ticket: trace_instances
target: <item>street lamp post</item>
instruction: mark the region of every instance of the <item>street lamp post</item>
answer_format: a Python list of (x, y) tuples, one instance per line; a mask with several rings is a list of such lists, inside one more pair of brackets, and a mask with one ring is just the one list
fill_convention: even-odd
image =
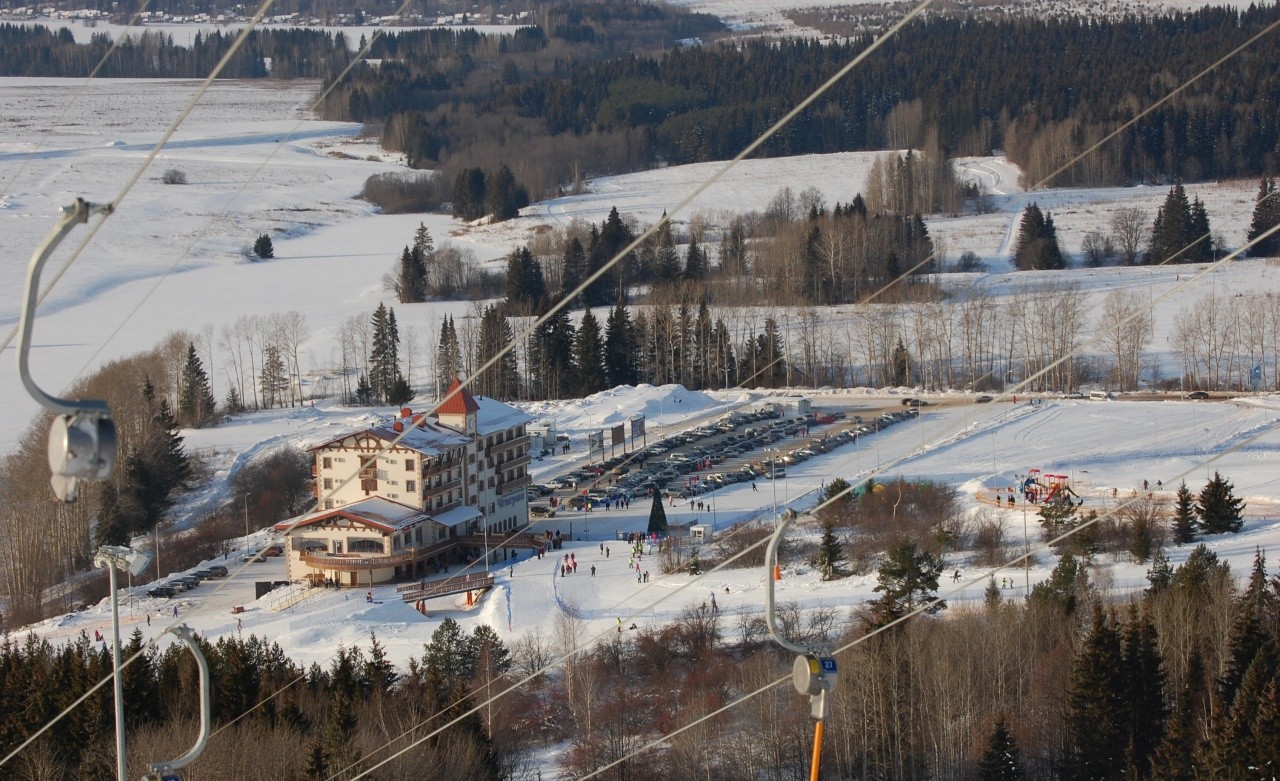
[(245, 544), (247, 549), (249, 543), (247, 539), (250, 533), (249, 509), (248, 505), (250, 494), (251, 493), (247, 492), (244, 496), (244, 509), (245, 531), (245, 535), (246, 539)]
[(105, 545), (98, 549), (94, 557), (95, 566), (108, 569), (112, 611), (112, 652), (118, 781), (126, 781), (127, 777), (121, 663), (121, 649), (117, 584), (117, 569), (123, 570), (131, 575), (140, 574), (149, 566), (151, 557), (147, 554), (135, 551), (128, 547)]

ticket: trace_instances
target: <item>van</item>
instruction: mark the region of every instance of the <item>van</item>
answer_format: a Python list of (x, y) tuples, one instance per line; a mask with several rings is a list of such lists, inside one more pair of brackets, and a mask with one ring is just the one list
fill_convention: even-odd
[(1110, 400), (1114, 397), (1108, 392), (1104, 391), (1091, 391), (1089, 395), (1089, 400), (1102, 401)]

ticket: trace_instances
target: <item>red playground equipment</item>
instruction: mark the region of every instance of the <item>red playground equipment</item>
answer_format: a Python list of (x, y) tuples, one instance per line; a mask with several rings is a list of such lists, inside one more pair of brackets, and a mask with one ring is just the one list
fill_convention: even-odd
[(1070, 479), (1068, 475), (1046, 473), (1039, 469), (1033, 468), (1028, 470), (1027, 476), (1022, 483), (1022, 491), (1025, 501), (1034, 504), (1047, 503), (1053, 501), (1061, 496), (1079, 500), (1078, 496), (1070, 486)]

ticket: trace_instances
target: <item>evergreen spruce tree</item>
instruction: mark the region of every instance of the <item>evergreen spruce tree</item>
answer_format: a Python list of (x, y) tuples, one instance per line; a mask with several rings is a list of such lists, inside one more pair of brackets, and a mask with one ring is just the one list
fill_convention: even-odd
[(911, 358), (901, 338), (899, 338), (892, 354), (891, 365), (892, 376), (890, 381), (892, 385), (909, 387), (913, 385), (912, 379)]
[(216, 411), (216, 404), (207, 374), (197, 354), (193, 343), (189, 343), (185, 362), (181, 373), (178, 416), (179, 422), (187, 426), (199, 428), (212, 421)]
[(270, 409), (279, 406), (284, 406), (286, 393), (290, 386), (283, 359), (278, 348), (273, 344), (268, 344), (263, 351), (262, 364), (259, 382), (262, 401), (265, 408)]
[(375, 403), (373, 392), (367, 375), (362, 373), (358, 377), (357, 384), (354, 393), (353, 403), (357, 405), (368, 406)]
[(1130, 603), (1128, 618), (1121, 634), (1121, 649), (1124, 683), (1123, 695), (1128, 713), (1123, 723), (1127, 728), (1127, 763), (1135, 768), (1139, 777), (1149, 777), (1152, 758), (1163, 739), (1167, 714), (1164, 693), (1166, 678), (1158, 645), (1156, 629), (1146, 609), (1139, 609), (1136, 603)]
[(653, 266), (651, 273), (656, 284), (670, 284), (675, 282), (681, 277), (680, 261), (675, 245), (670, 221), (665, 219), (665, 211), (664, 220), (656, 232), (657, 245), (653, 259)]
[(479, 338), (476, 347), (476, 366), (484, 366), (496, 358), (492, 364), (477, 377), (476, 386), (480, 394), (503, 400), (515, 398), (519, 391), (519, 378), (516, 357), (513, 351), (503, 349), (514, 339), (509, 322), (500, 307), (490, 305), (484, 309), (481, 319)]
[[(1147, 263), (1153, 265), (1170, 262), (1177, 263), (1196, 262), (1195, 248), (1188, 246), (1196, 239), (1206, 236), (1208, 232), (1196, 235), (1193, 223), (1192, 208), (1182, 184), (1179, 180), (1170, 190), (1163, 204), (1158, 210), (1152, 228)], [(1207, 243), (1209, 239), (1205, 238), (1196, 245)]]
[(1032, 203), (1025, 208), (1019, 226), (1014, 255), (1014, 266), (1020, 270), (1052, 270), (1066, 268), (1065, 258), (1058, 243), (1055, 227), (1051, 216), (1042, 212), (1036, 203)]
[(1244, 508), (1243, 500), (1234, 496), (1234, 486), (1215, 470), (1214, 476), (1201, 491), (1194, 509), (1200, 520), (1201, 526), (1205, 534), (1219, 534), (1229, 532), (1239, 532), (1243, 525), (1242, 512)]
[(452, 216), (456, 217), (465, 221), (474, 221), (485, 215), (486, 179), (484, 172), (478, 168), (468, 168), (463, 170), (456, 176), (452, 193)]
[(1230, 707), (1246, 673), (1260, 653), (1277, 656), (1276, 624), (1280, 611), (1280, 602), (1268, 583), (1265, 564), (1265, 556), (1260, 549), (1256, 551), (1247, 588), (1234, 605), (1225, 671), (1220, 684), (1220, 700)]
[(1197, 519), (1192, 496), (1184, 480), (1176, 493), (1172, 523), (1172, 534), (1175, 544), (1179, 546), (1195, 542), (1199, 536), (1199, 523)]
[(849, 574), (841, 569), (840, 564), (845, 558), (842, 547), (835, 535), (833, 523), (829, 518), (822, 522), (822, 534), (818, 553), (814, 560), (813, 564), (822, 576), (822, 580), (827, 581), (839, 579)]
[(451, 315), (447, 315), (442, 321), (436, 356), (436, 398), (442, 397), (453, 380), (461, 376), (462, 368), (461, 350), (453, 320)]
[(274, 250), (272, 241), (269, 235), (265, 234), (261, 234), (256, 240), (252, 250), (259, 259), (270, 259), (274, 258)]
[(1021, 762), (1020, 751), (1009, 730), (1005, 720), (1002, 716), (997, 721), (979, 764), (978, 772), (980, 781), (1021, 781), (1026, 778)]
[(517, 316), (533, 315), (539, 312), (543, 306), (546, 295), (545, 283), (541, 265), (526, 246), (521, 246), (508, 256), (505, 281), (506, 303), (508, 311)]
[(372, 397), (376, 403), (386, 403), (401, 376), (398, 361), (398, 331), (393, 310), (380, 303), (371, 318), (372, 340), (369, 361), (370, 370), (369, 381)]
[[(402, 252), (395, 284), (398, 300), (402, 303), (418, 303), (426, 300), (427, 288), (427, 273), (424, 256), (416, 244), (411, 248), (406, 246)], [(426, 241), (431, 242), (428, 234)]]
[(639, 384), (640, 378), (637, 357), (639, 350), (635, 329), (625, 304), (624, 299), (620, 297), (611, 311), (606, 323), (603, 362), (607, 385), (611, 387)]
[(999, 608), (1003, 603), (1003, 596), (1000, 588), (997, 584), (994, 576), (991, 576), (984, 590), (984, 606), (989, 612), (993, 612)]
[(584, 313), (574, 341), (574, 362), (577, 373), (576, 389), (578, 396), (584, 397), (606, 389), (606, 379), (603, 360), (604, 349), (598, 321), (588, 308)]
[(1198, 649), (1193, 647), (1188, 659), (1185, 685), (1179, 694), (1163, 740), (1153, 755), (1151, 768), (1153, 777), (1165, 781), (1195, 781), (1206, 776), (1197, 759), (1201, 751), (1198, 738), (1197, 715), (1202, 709), (1205, 697), (1203, 664)]
[(734, 354), (732, 340), (727, 327), (722, 320), (718, 318), (712, 330), (712, 340), (714, 355), (713, 364), (710, 370), (714, 377), (714, 385), (726, 389), (736, 386), (738, 382), (738, 364)]
[(573, 397), (577, 375), (574, 360), (574, 344), (576, 331), (569, 319), (567, 310), (562, 308), (545, 320), (534, 332), (531, 345), (530, 374), (534, 397), (542, 399), (564, 399)]
[[(567, 297), (580, 286), (587, 276), (588, 272), (586, 253), (581, 242), (577, 237), (572, 237), (566, 247), (563, 258), (562, 282), (561, 297)], [(578, 294), (575, 299), (580, 298), (582, 294)]]
[(1124, 776), (1128, 742), (1128, 721), (1130, 714), (1124, 700), (1125, 685), (1119, 636), (1100, 605), (1095, 605), (1092, 625), (1073, 662), (1065, 721), (1068, 735), (1068, 778), (1120, 781)]
[(1163, 553), (1162, 548), (1156, 548), (1151, 560), (1151, 566), (1147, 573), (1147, 578), (1151, 586), (1146, 592), (1151, 595), (1159, 594), (1169, 587), (1172, 581), (1173, 570), (1168, 560)]
[(707, 277), (708, 267), (706, 253), (698, 247), (696, 243), (690, 243), (686, 255), (684, 274), (684, 279), (691, 281), (702, 281)]
[(245, 407), (238, 391), (233, 385), (228, 391), (224, 403), (224, 409), (229, 414), (236, 414), (244, 411)]
[(1190, 262), (1211, 262), (1214, 258), (1214, 245), (1207, 210), (1198, 197), (1192, 200), (1190, 216), (1190, 226), (1189, 247), (1185, 254)]
[(646, 533), (649, 535), (657, 534), (664, 537), (669, 529), (660, 491), (654, 490)]
[(1264, 238), (1257, 240), (1280, 222), (1280, 191), (1274, 178), (1263, 178), (1260, 182), (1259, 191), (1257, 195), (1247, 238), (1251, 242), (1257, 241), (1249, 248), (1249, 256), (1254, 257), (1268, 257), (1280, 255), (1280, 230)]

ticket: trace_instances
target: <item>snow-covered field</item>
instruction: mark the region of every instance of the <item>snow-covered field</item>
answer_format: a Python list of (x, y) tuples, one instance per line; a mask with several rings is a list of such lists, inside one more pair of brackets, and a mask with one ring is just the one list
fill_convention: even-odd
[[(58, 390), (86, 367), (151, 347), (170, 329), (225, 325), (244, 315), (299, 310), (312, 326), (307, 351), (313, 367), (325, 366), (338, 324), (389, 299), (380, 283), (419, 222), (484, 259), (498, 258), (541, 226), (580, 217), (598, 222), (613, 204), (647, 222), (682, 199), (715, 165), (689, 166), (592, 181), (586, 194), (538, 204), (518, 220), (499, 226), (465, 226), (439, 215), (383, 216), (353, 197), (369, 174), (397, 169), (399, 162), (354, 138), (357, 126), (305, 119), (312, 84), (219, 84), (41, 308), (32, 363), (41, 382)], [(1209, 541), (1240, 572), (1257, 546), (1276, 548), (1280, 401), (1272, 397), (1213, 403), (1047, 400), (1040, 405), (970, 404), (957, 392), (911, 421), (793, 468), (783, 482), (721, 490), (711, 512), (673, 507), (673, 521), (710, 521), (720, 527), (788, 503), (803, 507), (833, 477), (853, 478), (890, 463), (889, 476), (929, 477), (960, 485), (973, 509), (978, 492), (1007, 485), (1031, 467), (1073, 473), (1087, 502), (1103, 507), (1146, 481), (1173, 484), (1183, 472), (1194, 488), (1215, 468), (1231, 478), (1250, 504), (1245, 533)], [(252, 601), (252, 581), (283, 577), (279, 561), (249, 565), (242, 577), (171, 600), (150, 600), (136, 586), (125, 625), (157, 633), (174, 607), (201, 633), (264, 633), (303, 661), (325, 661), (339, 643), (363, 643), (374, 629), (398, 662), (418, 652), (443, 616), (490, 624), (508, 639), (552, 630), (558, 614), (572, 608), (593, 632), (663, 621), (716, 593), (721, 608), (735, 615), (761, 608), (763, 572), (755, 570), (661, 577), (652, 555), (642, 561), (655, 580), (637, 585), (618, 545), (603, 559), (598, 546), (619, 531), (643, 529), (647, 510), (638, 504), (630, 511), (561, 517), (546, 525), (584, 538), (566, 547), (580, 562), (578, 575), (554, 577), (552, 560), (523, 560), (502, 568), (497, 587), (474, 608), (440, 603), (424, 618), (396, 601), (393, 588), (377, 589), (375, 605), (338, 592), (318, 592), (283, 612), (270, 609), (278, 595)], [(57, 208), (79, 194), (92, 200), (111, 199), (191, 92), (192, 82), (96, 82), (57, 123), (80, 83), (72, 80), (0, 80), (0, 221), (9, 251), (0, 265), (0, 324), (6, 333), (16, 323), (26, 258), (50, 226)], [(1021, 193), (1015, 169), (999, 158), (962, 161), (963, 169), (987, 182), (998, 210), (992, 214), (929, 221), (952, 257), (971, 248), (999, 271), (1021, 206), (1031, 199), (1053, 210), (1068, 251), (1120, 206), (1139, 205), (1153, 213), (1163, 188)], [(580, 444), (586, 432), (645, 412), (653, 436), (759, 402), (761, 392), (691, 393), (677, 387), (615, 389), (587, 400), (531, 405), (534, 415), (553, 419)], [(316, 407), (244, 415), (215, 429), (187, 432), (187, 444), (210, 459), (220, 478), (252, 456), (285, 444), (306, 446), (368, 422), (378, 413), (321, 402)], [(849, 200), (865, 179), (872, 155), (844, 154), (751, 162), (737, 169), (695, 206), (711, 214), (764, 208), (780, 186), (819, 188), (829, 202)], [(873, 581), (865, 576), (824, 584), (803, 562), (789, 562), (780, 588), (783, 600), (848, 609), (870, 595)], [(1240, 242), (1247, 224), (1254, 182), (1193, 186), (1228, 245)], [(1117, 287), (1141, 287), (1158, 296), (1180, 282), (1172, 269), (1099, 269), (1069, 274), (1095, 296)], [(0, 367), (0, 443), (10, 447), (33, 412), (7, 353)], [(1223, 268), (1202, 286), (1254, 291), (1276, 287), (1276, 269), (1251, 261)], [(856, 411), (895, 406), (906, 391), (821, 390), (815, 403)], [(108, 609), (101, 605), (36, 626), (37, 632), (58, 640), (108, 626)], [(397, 306), (399, 325), (430, 336), (443, 311), (465, 314), (468, 303)], [(1144, 567), (1104, 557), (1100, 563), (1118, 590), (1141, 586)], [(241, 251), (262, 231), (274, 236), (276, 260), (250, 263)], [(996, 294), (1014, 294), (1031, 275), (994, 274), (978, 281)], [(581, 452), (535, 465), (536, 480), (581, 461)], [(158, 176), (172, 166), (187, 172), (189, 185), (162, 185)], [(953, 603), (977, 598), (983, 584), (965, 585)], [(975, 577), (962, 551), (951, 554), (952, 565)], [(1023, 514), (1002, 510), (1016, 538)], [(1161, 320), (1200, 289), (1165, 304)], [(1029, 572), (1032, 584), (1048, 572), (1045, 560)], [(246, 606), (238, 623), (229, 608)], [(201, 498), (216, 501), (216, 485)]]

